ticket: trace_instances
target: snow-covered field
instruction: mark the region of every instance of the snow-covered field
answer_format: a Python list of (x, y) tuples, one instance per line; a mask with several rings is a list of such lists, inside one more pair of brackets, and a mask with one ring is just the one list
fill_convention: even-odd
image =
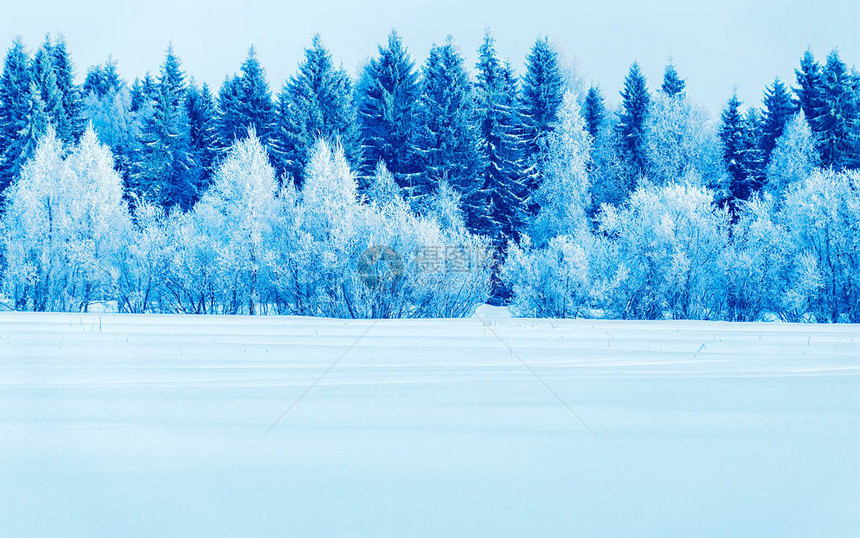
[(313, 536), (858, 536), (860, 524), (860, 330), (856, 326), (666, 322), (560, 321), (510, 319), (484, 308), (481, 320), (351, 321), (307, 318), (0, 314), (0, 536), (74, 537)]

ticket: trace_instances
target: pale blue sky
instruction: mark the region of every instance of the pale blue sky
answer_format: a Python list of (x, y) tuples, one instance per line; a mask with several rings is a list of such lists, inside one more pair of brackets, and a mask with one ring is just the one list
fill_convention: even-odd
[(403, 1), (393, 0), (327, 0), (298, 2), (203, 0), (127, 2), (103, 0), (47, 0), (29, 6), (22, 2), (4, 6), (0, 24), (0, 36), (8, 44), (15, 35), (21, 35), (32, 50), (48, 31), (65, 34), (81, 78), (88, 65), (103, 61), (110, 53), (119, 63), (120, 70), (128, 79), (158, 67), (168, 42), (172, 41), (186, 68), (198, 79), (219, 86), (225, 75), (236, 70), (251, 43), (255, 44), (275, 91), (293, 71), (312, 35), (319, 31), (328, 47), (352, 74), (394, 27), (400, 32), (418, 62), (422, 62), (431, 44), (452, 33), (471, 67), (485, 27), (490, 27), (497, 38), (499, 51), (519, 68), (535, 37), (545, 33), (560, 46), (586, 80), (599, 83), (610, 101), (615, 103), (624, 76), (632, 60), (639, 60), (653, 88), (657, 85), (669, 54), (688, 83), (689, 93), (714, 111), (720, 107), (736, 85), (743, 100), (758, 102), (763, 85), (778, 75), (790, 82), (799, 57), (808, 45), (822, 58), (831, 47), (838, 47), (848, 63), (860, 63), (860, 4), (851, 1), (795, 2), (729, 0), (710, 2), (661, 0), (647, 4), (625, 0), (594, 2), (561, 1), (465, 0)]

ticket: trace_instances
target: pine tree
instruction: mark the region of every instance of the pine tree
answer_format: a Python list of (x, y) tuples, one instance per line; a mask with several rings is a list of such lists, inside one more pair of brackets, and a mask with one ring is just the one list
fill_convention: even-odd
[(796, 78), (798, 86), (795, 90), (798, 107), (803, 110), (809, 124), (813, 127), (821, 106), (821, 94), (822, 88), (821, 71), (821, 67), (815, 59), (811, 50), (807, 49), (801, 59), (800, 64), (800, 68), (795, 70)]
[(729, 183), (725, 190), (726, 201), (734, 208), (737, 200), (747, 200), (753, 189), (747, 162), (750, 141), (749, 124), (749, 117), (744, 115), (741, 109), (741, 103), (736, 94), (732, 95), (722, 113), (719, 134), (723, 149), (723, 155), (729, 176)]
[(195, 186), (196, 193), (200, 194), (210, 182), (213, 173), (224, 150), (224, 146), (219, 135), (217, 121), (217, 112), (215, 102), (207, 84), (204, 83), (200, 89), (192, 82), (187, 89), (185, 104), (189, 127), (189, 147), (198, 170), (199, 184)]
[(65, 137), (69, 142), (78, 140), (84, 131), (85, 125), (82, 116), (82, 96), (80, 88), (74, 83), (74, 67), (67, 50), (64, 38), (60, 36), (52, 45), (51, 50), (57, 86), (62, 96), (63, 106), (68, 123), (66, 132), (57, 132), (61, 138)]
[(171, 45), (168, 49), (157, 81), (155, 99), (150, 103), (151, 109), (144, 119), (140, 139), (141, 149), (134, 165), (131, 180), (131, 191), (166, 208), (177, 206), (188, 209), (198, 196), (197, 187), (201, 181), (190, 149), (188, 118), (185, 107), (186, 82), (179, 61)]
[(53, 46), (47, 37), (43, 44), (34, 56), (32, 64), (32, 70), (34, 81), (38, 86), (42, 102), (49, 121), (54, 127), (56, 135), (66, 144), (75, 143), (75, 127), (66, 112), (62, 91), (60, 90), (54, 61)]
[(340, 142), (349, 162), (354, 166), (359, 162), (360, 150), (357, 133), (351, 81), (343, 67), (335, 67), (330, 52), (324, 47), (320, 35), (315, 35), (310, 48), (305, 49), (305, 57), (299, 68), (299, 72), (286, 83), (278, 96), (276, 145), (275, 158), (279, 168), (296, 182), (301, 182), (302, 174), (312, 148), (318, 138)]
[(685, 91), (686, 81), (679, 76), (674, 65), (670, 62), (666, 67), (661, 88), (666, 95), (672, 97), (684, 97)]
[(648, 114), (651, 99), (646, 80), (640, 69), (639, 64), (635, 62), (630, 69), (624, 83), (624, 89), (621, 93), (622, 102), (617, 129), (617, 133), (620, 154), (628, 168), (628, 176), (627, 180), (631, 185), (646, 171), (647, 161), (645, 151), (645, 124)]
[[(83, 85), (82, 90), (85, 95), (92, 92), (100, 99), (112, 91), (118, 90), (123, 86), (123, 82), (118, 72), (116, 61), (109, 57), (104, 64), (90, 67), (88, 71)], [(140, 84), (136, 79), (135, 84)]]
[(151, 74), (147, 72), (142, 79), (136, 79), (132, 86), (130, 94), (131, 100), (131, 111), (139, 113), (158, 98), (157, 84)]
[(600, 131), (606, 118), (606, 111), (604, 99), (598, 86), (591, 86), (587, 93), (584, 101), (582, 114), (586, 123), (587, 130), (592, 137), (597, 138)]
[(219, 93), (218, 107), (219, 111), (219, 125), (220, 137), (228, 144), (243, 139), (248, 135), (249, 129), (253, 128), (258, 138), (265, 145), (270, 145), (275, 125), (274, 107), (270, 88), (266, 79), (265, 71), (257, 58), (255, 47), (251, 47), (243, 64), (239, 75), (226, 80)]
[(21, 138), (31, 125), (31, 115), (34, 109), (31, 99), (33, 77), (31, 73), (29, 57), (22, 41), (19, 39), (14, 41), (6, 56), (0, 86), (0, 153), (0, 194), (12, 183), (19, 173), (24, 160), (29, 156), (22, 152)]
[(393, 175), (400, 186), (406, 186), (408, 176), (416, 171), (411, 145), (415, 132), (415, 106), (419, 94), (417, 76), (413, 62), (398, 33), (392, 32), (388, 38), (387, 46), (378, 46), (378, 57), (371, 59), (365, 67), (357, 87), (357, 112), (361, 137), (362, 156), (361, 175), (368, 178), (374, 174), (379, 161), (384, 161), (387, 169)]
[(762, 114), (761, 139), (761, 148), (765, 165), (769, 162), (770, 156), (776, 144), (776, 140), (782, 135), (786, 124), (795, 113), (796, 110), (786, 85), (777, 77), (773, 83), (765, 88), (763, 101), (764, 107)]
[(818, 137), (818, 144), (822, 166), (835, 168), (854, 167), (860, 164), (857, 153), (860, 148), (860, 108), (858, 108), (857, 81), (835, 50), (828, 55), (827, 61), (821, 73), (820, 100), (814, 119), (810, 123)]
[(479, 228), (487, 213), (486, 202), (480, 178), (481, 162), (479, 147), (479, 134), (475, 120), (474, 102), (469, 78), (463, 64), (463, 59), (450, 38), (442, 45), (434, 45), (424, 66), (421, 84), (422, 91), (418, 109), (419, 124), (415, 145), (421, 167), (421, 174), (417, 185), (413, 185), (408, 193), (421, 201), (426, 200), (438, 190), (441, 183), (447, 183), (458, 192), (463, 202), (467, 225), (473, 229)]
[(486, 196), (485, 205), (487, 213), (483, 224), (479, 226), (480, 233), (491, 237), (500, 245), (506, 244), (508, 240), (515, 238), (525, 219), (522, 196), (524, 196), (522, 181), (524, 172), (521, 162), (521, 141), (519, 137), (518, 97), (516, 77), (510, 65), (501, 63), (497, 58), (493, 38), (486, 32), (483, 44), (479, 49), (478, 74), (476, 89), (477, 114), (479, 123), (483, 171), (483, 190)]
[[(558, 52), (550, 45), (549, 40), (545, 37), (537, 39), (526, 60), (526, 70), (521, 94), (522, 102), (521, 106), (523, 123), (524, 157), (530, 166), (530, 172), (526, 179), (526, 187), (529, 193), (533, 193), (540, 183), (538, 160), (546, 138), (557, 120), (558, 111), (563, 99), (564, 89), (564, 78), (559, 63)], [(533, 213), (537, 208), (532, 204), (530, 209)]]

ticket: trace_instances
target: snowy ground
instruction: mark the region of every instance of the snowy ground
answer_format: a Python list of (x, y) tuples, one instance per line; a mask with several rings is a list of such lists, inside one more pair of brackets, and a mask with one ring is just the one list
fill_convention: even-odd
[[(860, 529), (860, 329), (855, 326), (665, 322), (544, 321), (507, 319), (496, 310), (484, 309), (482, 320), (354, 321), (272, 317), (214, 317), (0, 314), (0, 536), (48, 537), (333, 536), (858, 536)], [(266, 431), (346, 349), (342, 359), (264, 435)]]

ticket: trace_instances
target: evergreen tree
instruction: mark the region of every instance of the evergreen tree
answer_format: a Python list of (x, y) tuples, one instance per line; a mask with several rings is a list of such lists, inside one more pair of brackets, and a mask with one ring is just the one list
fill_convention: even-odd
[(421, 173), (418, 184), (409, 192), (423, 202), (440, 188), (440, 184), (447, 183), (458, 192), (463, 203), (467, 225), (473, 229), (479, 228), (487, 213), (486, 202), (480, 177), (481, 165), (479, 134), (475, 121), (474, 100), (468, 75), (464, 67), (462, 58), (450, 38), (442, 45), (434, 45), (424, 66), (421, 85), (422, 92), (418, 109), (419, 124), (415, 145), (421, 167)]
[(74, 142), (76, 126), (66, 112), (63, 94), (59, 87), (52, 44), (48, 37), (34, 56), (32, 64), (32, 71), (34, 82), (38, 87), (41, 100), (49, 122), (54, 126), (55, 132), (60, 140), (67, 144)]
[(673, 64), (671, 62), (666, 66), (661, 89), (666, 95), (672, 97), (684, 97), (685, 91), (686, 81), (679, 76)]
[(190, 146), (188, 119), (185, 107), (186, 84), (179, 60), (170, 45), (158, 78), (155, 99), (150, 103), (151, 109), (143, 120), (140, 142), (141, 148), (131, 178), (131, 192), (169, 208), (177, 205), (184, 209), (188, 209), (198, 196), (197, 187), (200, 183), (199, 170), (195, 165)]
[(776, 144), (776, 140), (782, 135), (786, 124), (795, 113), (795, 107), (786, 85), (776, 78), (773, 83), (765, 88), (763, 101), (764, 107), (762, 114), (761, 137), (760, 147), (763, 153), (763, 160), (765, 164), (769, 162), (770, 156)]
[[(117, 70), (117, 64), (110, 56), (104, 64), (90, 67), (87, 73), (82, 89), (83, 93), (86, 95), (92, 92), (99, 98), (103, 97), (113, 90), (117, 90), (123, 86), (123, 82)], [(135, 84), (140, 84), (136, 79)]]
[(148, 71), (142, 79), (136, 79), (132, 86), (130, 94), (131, 100), (131, 111), (139, 113), (157, 99), (158, 89), (156, 81)]
[[(558, 54), (546, 37), (537, 39), (526, 60), (526, 73), (523, 80), (521, 109), (522, 113), (524, 149), (526, 162), (530, 165), (530, 172), (526, 179), (526, 187), (529, 193), (533, 193), (540, 183), (538, 161), (547, 136), (556, 122), (559, 108), (562, 103), (565, 85), (562, 71), (559, 64)], [(531, 211), (537, 210), (536, 206), (532, 204)]]
[(821, 86), (819, 106), (813, 119), (810, 123), (818, 137), (818, 144), (822, 166), (835, 168), (856, 167), (860, 162), (856, 154), (860, 147), (860, 112), (858, 108), (857, 79), (840, 58), (836, 50), (829, 54), (821, 75)]
[(276, 161), (281, 169), (295, 181), (300, 182), (312, 147), (318, 138), (340, 142), (349, 162), (354, 165), (359, 162), (360, 151), (356, 127), (355, 112), (352, 96), (352, 82), (343, 67), (335, 67), (330, 52), (324, 47), (320, 35), (315, 35), (310, 48), (305, 49), (305, 57), (299, 68), (299, 72), (286, 83), (279, 95), (277, 108)]
[(647, 165), (645, 151), (645, 124), (648, 114), (651, 99), (646, 80), (640, 69), (639, 64), (635, 62), (630, 69), (624, 83), (624, 88), (621, 93), (622, 105), (619, 114), (619, 122), (616, 128), (620, 154), (628, 169), (628, 176), (627, 181), (632, 185), (640, 175), (644, 173)]
[(33, 75), (31, 73), (29, 57), (21, 40), (17, 38), (7, 53), (0, 83), (0, 153), (0, 194), (15, 180), (28, 155), (23, 151), (22, 137), (31, 126), (31, 116), (34, 109), (38, 109), (31, 101)]
[(510, 65), (501, 63), (497, 58), (493, 38), (487, 33), (479, 50), (478, 79), (475, 87), (483, 170), (483, 189), (486, 196), (485, 205), (487, 212), (485, 220), (479, 231), (495, 240), (501, 245), (514, 238), (524, 222), (522, 195), (524, 195), (522, 181), (524, 171), (520, 161), (521, 141), (519, 137), (517, 105), (518, 101), (516, 77)]
[(729, 183), (726, 187), (724, 195), (726, 200), (732, 207), (736, 207), (735, 202), (739, 200), (747, 200), (754, 189), (753, 182), (748, 165), (749, 151), (751, 136), (749, 129), (751, 116), (745, 116), (741, 109), (741, 103), (736, 94), (732, 95), (722, 113), (719, 135), (723, 148), (723, 155), (729, 176)]
[(795, 70), (796, 78), (798, 86), (795, 90), (798, 108), (802, 109), (810, 125), (815, 131), (814, 124), (821, 107), (821, 94), (822, 88), (821, 69), (811, 50), (807, 49), (801, 59), (800, 64), (800, 68)]
[(218, 132), (216, 103), (206, 83), (200, 89), (192, 82), (187, 89), (185, 103), (189, 129), (189, 145), (195, 164), (198, 169), (199, 184), (194, 187), (198, 194), (202, 192), (209, 183), (224, 148)]
[(270, 89), (264, 71), (257, 57), (255, 48), (251, 47), (243, 64), (239, 75), (226, 80), (219, 93), (218, 107), (219, 111), (219, 126), (220, 136), (227, 145), (247, 137), (250, 128), (253, 128), (258, 138), (265, 145), (269, 145), (272, 137), (275, 124), (274, 108)]
[(370, 177), (374, 174), (379, 161), (383, 161), (400, 186), (405, 186), (409, 175), (415, 172), (414, 159), (411, 149), (411, 144), (415, 131), (415, 107), (418, 97), (418, 83), (413, 61), (398, 34), (394, 31), (389, 35), (387, 46), (378, 46), (378, 57), (372, 58), (365, 67), (357, 87), (357, 112), (361, 137), (362, 158), (361, 176)]
[(591, 86), (587, 93), (584, 101), (582, 114), (586, 123), (587, 130), (592, 137), (596, 139), (606, 118), (606, 111), (604, 99), (599, 87), (595, 86)]
[(80, 89), (74, 82), (74, 67), (67, 50), (64, 38), (60, 36), (53, 44), (51, 50), (57, 86), (62, 96), (63, 106), (68, 123), (68, 129), (67, 133), (58, 132), (61, 138), (65, 136), (69, 142), (78, 140), (84, 131), (85, 125), (82, 116), (82, 95)]

